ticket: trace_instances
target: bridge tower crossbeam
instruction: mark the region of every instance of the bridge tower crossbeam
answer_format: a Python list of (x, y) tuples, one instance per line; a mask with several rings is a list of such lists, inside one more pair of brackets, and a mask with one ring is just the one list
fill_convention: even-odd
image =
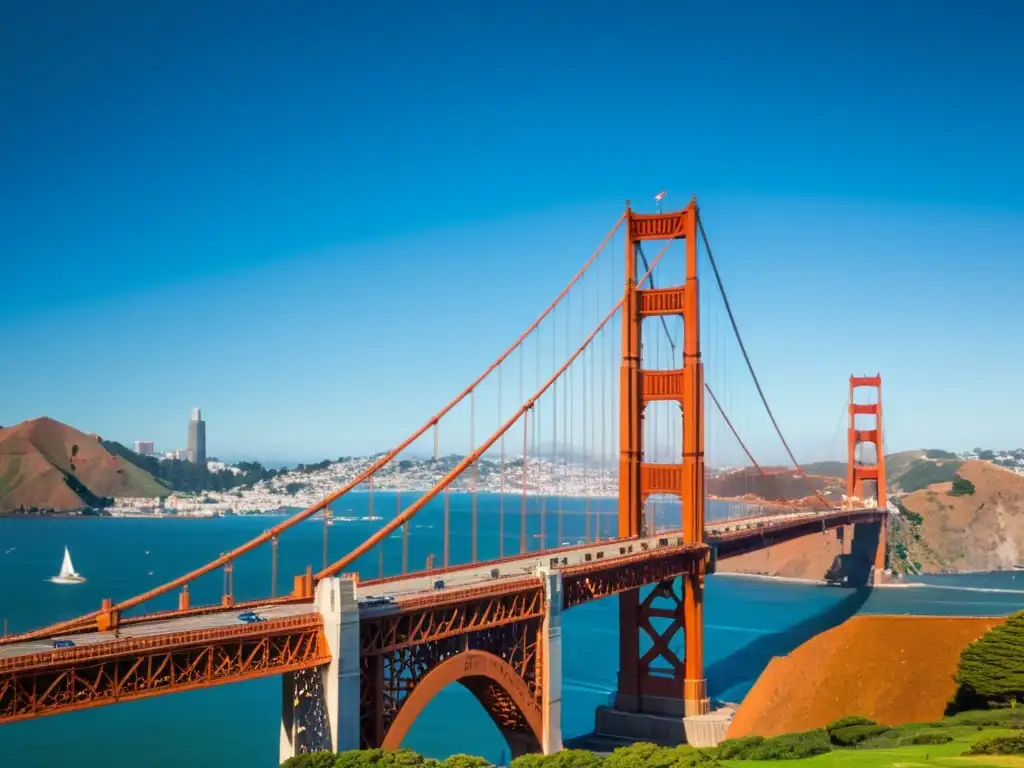
[[(704, 544), (705, 514), (703, 408), (704, 377), (700, 351), (699, 292), (697, 269), (697, 205), (695, 199), (682, 211), (640, 215), (626, 209), (625, 283), (622, 316), (622, 347), (620, 403), (619, 538), (644, 536), (644, 503), (651, 494), (677, 495), (681, 503), (683, 538), (687, 544)], [(703, 593), (706, 561), (699, 561), (683, 577), (683, 596), (677, 596), (673, 580), (662, 583), (643, 601), (637, 589), (619, 595), (620, 663), (616, 709), (629, 712), (676, 713), (681, 702), (686, 715), (707, 713), (709, 706), (703, 669)], [(643, 428), (646, 405), (655, 401), (676, 402), (681, 409), (682, 458), (679, 463), (644, 462)], [(645, 317), (680, 316), (683, 320), (683, 367), (673, 370), (648, 370), (641, 368), (642, 327)], [(637, 245), (646, 240), (667, 241), (682, 239), (686, 242), (685, 285), (645, 289), (645, 277), (638, 276)], [(685, 654), (681, 661), (669, 645), (680, 632), (684, 634)], [(645, 634), (654, 645), (648, 652), (641, 652), (640, 640)], [(654, 625), (667, 618), (671, 622), (665, 631), (654, 630)], [(657, 604), (657, 598), (667, 598), (667, 606)]]

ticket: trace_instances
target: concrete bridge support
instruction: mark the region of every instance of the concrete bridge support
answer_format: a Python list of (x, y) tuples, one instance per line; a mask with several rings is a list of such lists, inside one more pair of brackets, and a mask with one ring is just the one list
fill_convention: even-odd
[(545, 597), (545, 612), (540, 641), (542, 657), (542, 712), (543, 732), (541, 742), (542, 754), (553, 754), (562, 750), (561, 711), (562, 707), (562, 578), (559, 572), (541, 568), (540, 575), (544, 583)]
[(315, 592), (314, 605), (322, 618), (332, 661), (320, 668), (283, 674), (281, 727), (279, 756), (281, 762), (297, 754), (320, 750), (342, 751), (359, 748), (360, 695), (359, 656), (359, 614), (355, 581), (337, 577), (320, 580)]

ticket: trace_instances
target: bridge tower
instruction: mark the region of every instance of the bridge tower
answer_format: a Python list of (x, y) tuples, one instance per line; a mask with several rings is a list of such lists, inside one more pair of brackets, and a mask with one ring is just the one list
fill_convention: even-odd
[[(850, 381), (848, 436), (848, 458), (847, 497), (864, 499), (864, 481), (871, 481), (875, 483), (877, 504), (880, 509), (884, 509), (887, 503), (881, 391), (881, 376), (877, 375), (860, 377), (851, 375)], [(856, 459), (856, 448), (863, 443), (869, 443), (875, 446), (876, 456), (874, 464), (859, 464)], [(877, 390), (877, 397), (873, 403), (856, 403), (854, 394), (858, 388), (872, 388)], [(868, 429), (857, 429), (856, 420), (857, 415), (874, 416), (874, 424)]]
[[(877, 507), (884, 511), (887, 507), (886, 474), (883, 432), (882, 386), (880, 373), (873, 376), (850, 376), (849, 389), (848, 452), (847, 498), (865, 499), (865, 482), (872, 482), (876, 485), (875, 495)], [(884, 570), (885, 561), (887, 525), (884, 517), (880, 525), (873, 572), (877, 575)], [(856, 455), (858, 444), (869, 443), (874, 445), (876, 454), (874, 464), (858, 463)], [(856, 389), (868, 388), (877, 390), (877, 396), (872, 403), (856, 403)], [(868, 429), (857, 429), (856, 416), (874, 416), (874, 422)]]
[[(705, 515), (703, 409), (704, 376), (700, 348), (697, 260), (697, 205), (695, 199), (683, 211), (640, 215), (626, 209), (625, 291), (622, 315), (622, 342), (620, 420), (619, 536), (623, 538), (644, 535), (644, 501), (652, 494), (674, 495), (680, 499), (685, 543), (704, 543)], [(670, 716), (705, 714), (709, 709), (703, 666), (703, 595), (706, 560), (697, 562), (684, 576), (681, 600), (672, 581), (661, 583), (642, 601), (638, 590), (620, 593), (620, 666), (615, 711)], [(676, 402), (681, 409), (682, 451), (680, 463), (653, 463), (644, 461), (643, 430), (645, 407), (652, 401)], [(684, 325), (682, 369), (673, 370), (646, 370), (641, 367), (642, 325), (645, 317), (682, 316)], [(685, 239), (685, 285), (650, 287), (638, 283), (637, 243), (662, 240)], [(681, 661), (669, 645), (681, 631), (684, 636), (685, 657)], [(641, 637), (649, 637), (653, 644), (649, 651), (640, 647)], [(668, 618), (669, 626), (662, 632), (654, 628)], [(668, 608), (653, 604), (659, 597), (668, 601)]]

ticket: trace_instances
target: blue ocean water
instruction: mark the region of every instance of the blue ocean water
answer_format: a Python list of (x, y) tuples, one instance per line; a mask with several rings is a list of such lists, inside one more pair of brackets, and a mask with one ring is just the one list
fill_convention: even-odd
[[(204, 563), (279, 521), (269, 517), (230, 517), (212, 519), (0, 518), (0, 616), (14, 633), (98, 608), (102, 597), (125, 598)], [(17, 756), (19, 768), (41, 768), (69, 764), (86, 768), (139, 762), (157, 768), (277, 765), (280, 682), (277, 677), (0, 726), (0, 754)], [(1024, 606), (1024, 574), (1000, 573), (918, 579), (921, 585), (906, 589), (856, 590), (722, 575), (707, 578), (705, 643), (709, 691), (714, 698), (738, 702), (773, 656), (784, 654), (810, 637), (858, 613), (953, 615), (1004, 615)], [(595, 706), (609, 702), (617, 670), (617, 619), (615, 598), (574, 608), (565, 615), (563, 732), (566, 738), (591, 731)], [(456, 684), (442, 691), (411, 730), (405, 745), (434, 757), (465, 751), (500, 760), (504, 745), (494, 726), (470, 694)], [(588, 517), (592, 533), (600, 516), (603, 535), (612, 535), (614, 503), (548, 499), (543, 501), (547, 545), (583, 538)], [(322, 564), (323, 523), (312, 519), (280, 538), (278, 593), (286, 591), (293, 575)], [(409, 566), (421, 567), (429, 553), (442, 560), (443, 502), (437, 498), (410, 525)], [(254, 552), (237, 563), (233, 579), (237, 599), (264, 597), (270, 592), (270, 550)], [(466, 494), (451, 494), (451, 563), (469, 560), (471, 500)], [(329, 528), (329, 556), (338, 558), (382, 525), (373, 521), (338, 522)], [(499, 502), (496, 496), (478, 496), (481, 558), (498, 555)], [(401, 568), (401, 540), (398, 532), (385, 542), (383, 559), (373, 552), (356, 565), (364, 579)], [(503, 505), (505, 553), (517, 552), (520, 533), (520, 498), (507, 497)], [(80, 586), (59, 586), (47, 581), (59, 568), (65, 544), (71, 549), (76, 568), (89, 579)], [(374, 493), (374, 513), (388, 518), (412, 499), (409, 494)], [(192, 588), (193, 603), (217, 601), (221, 587), (221, 574), (213, 572)], [(334, 509), (335, 516), (360, 517), (369, 512), (369, 495), (353, 493)], [(529, 499), (527, 535), (532, 550), (539, 545), (541, 500)], [(733, 516), (742, 510), (713, 502), (708, 518)], [(659, 514), (660, 524), (668, 526), (678, 511), (666, 506)], [(155, 607), (173, 607), (176, 599), (172, 594)]]

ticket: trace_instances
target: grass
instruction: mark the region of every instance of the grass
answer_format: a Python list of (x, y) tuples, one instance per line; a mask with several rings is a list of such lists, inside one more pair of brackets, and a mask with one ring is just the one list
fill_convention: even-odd
[(861, 768), (912, 768), (934, 766), (967, 768), (972, 765), (1001, 766), (1005, 768), (1024, 768), (1024, 756), (961, 756), (975, 742), (998, 737), (1016, 735), (1019, 731), (1005, 728), (983, 727), (966, 724), (955, 724), (957, 720), (952, 718), (940, 724), (921, 723), (901, 727), (890, 732), (889, 739), (904, 738), (925, 731), (936, 731), (951, 736), (953, 740), (945, 744), (874, 747), (877, 740), (863, 748), (837, 749), (827, 754), (795, 760), (752, 761), (748, 760), (728, 760), (721, 763), (736, 768), (783, 768), (787, 766), (806, 768), (842, 768), (846, 766)]

